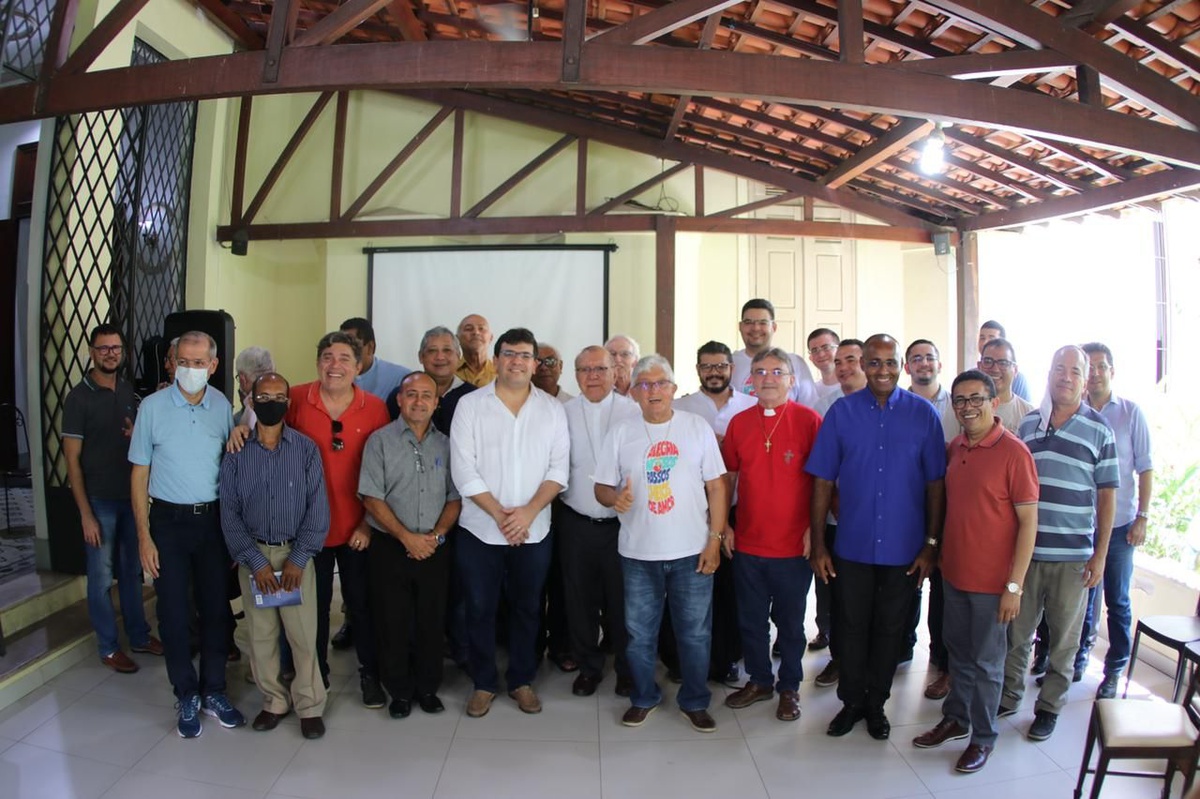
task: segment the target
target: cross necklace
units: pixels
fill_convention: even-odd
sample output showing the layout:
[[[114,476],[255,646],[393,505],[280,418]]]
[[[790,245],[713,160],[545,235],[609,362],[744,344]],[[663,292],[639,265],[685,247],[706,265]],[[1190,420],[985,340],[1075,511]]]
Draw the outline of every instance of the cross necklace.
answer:
[[[760,423],[762,426],[765,442],[765,449],[768,454],[771,450],[771,440],[778,428],[786,412],[786,402],[782,410],[779,414],[779,417],[776,421],[769,434],[767,433],[763,417],[769,413],[773,414],[775,409],[764,409],[763,416],[760,416]]]

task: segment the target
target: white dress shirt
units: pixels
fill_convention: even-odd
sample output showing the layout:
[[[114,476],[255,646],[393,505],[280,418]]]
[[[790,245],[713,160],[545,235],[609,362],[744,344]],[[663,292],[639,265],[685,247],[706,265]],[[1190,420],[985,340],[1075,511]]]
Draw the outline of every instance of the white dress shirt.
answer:
[[[742,411],[755,406],[758,402],[754,397],[734,391],[730,391],[730,396],[724,407],[718,408],[711,395],[701,390],[675,400],[672,407],[699,415],[713,428],[718,437],[723,437],[733,416]]]
[[[603,400],[593,403],[583,396],[578,396],[564,406],[570,435],[570,485],[562,495],[564,503],[577,513],[595,519],[616,518],[616,510],[601,505],[596,499],[594,490],[596,465],[604,442],[610,430],[623,420],[642,416],[637,402],[611,391]]]
[[[569,434],[563,404],[531,385],[529,396],[515,417],[496,394],[494,382],[465,395],[458,402],[451,430],[451,475],[463,501],[459,524],[485,544],[508,545],[494,519],[471,498],[488,491],[502,507],[516,507],[529,503],[543,482],[552,481],[567,488],[569,473]],[[546,537],[550,528],[550,507],[547,503],[530,526],[528,543],[537,543]]]

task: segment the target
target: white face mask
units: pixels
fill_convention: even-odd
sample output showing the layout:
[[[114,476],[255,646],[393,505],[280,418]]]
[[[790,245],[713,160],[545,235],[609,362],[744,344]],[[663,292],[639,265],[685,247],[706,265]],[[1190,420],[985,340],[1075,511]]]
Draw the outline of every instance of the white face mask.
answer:
[[[176,370],[176,380],[182,391],[188,394],[196,394],[203,390],[208,380],[209,375],[207,369],[203,369],[186,367],[178,367]]]

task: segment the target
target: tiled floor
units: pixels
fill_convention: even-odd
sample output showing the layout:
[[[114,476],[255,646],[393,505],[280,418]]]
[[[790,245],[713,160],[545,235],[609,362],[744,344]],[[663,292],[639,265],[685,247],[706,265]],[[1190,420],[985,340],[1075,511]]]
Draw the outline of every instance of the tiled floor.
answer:
[[[261,799],[268,796],[331,799],[520,797],[689,797],[773,797],[1033,799],[1071,796],[1099,667],[1095,660],[1084,682],[1072,687],[1069,704],[1052,739],[1037,745],[1022,738],[1033,714],[1029,709],[1001,722],[1004,729],[991,764],[974,776],[958,775],[951,769],[963,744],[950,744],[940,750],[916,750],[910,740],[939,719],[939,705],[922,697],[926,666],[919,660],[900,670],[887,711],[894,726],[890,742],[873,741],[861,724],[845,739],[828,738],[823,729],[839,707],[833,690],[802,684],[803,719],[790,725],[773,719],[774,703],[761,703],[734,713],[721,704],[726,689],[715,687],[713,710],[719,729],[712,735],[695,734],[668,702],[639,730],[618,724],[627,701],[613,697],[611,676],[595,697],[583,699],[570,695],[571,678],[545,665],[537,685],[546,709],[538,716],[524,716],[507,697],[499,697],[487,718],[470,720],[463,712],[469,685],[462,673],[450,668],[442,695],[449,711],[437,716],[415,715],[399,721],[361,706],[350,656],[336,653],[334,690],[326,715],[328,734],[321,741],[303,741],[293,716],[272,733],[224,729],[208,718],[202,738],[184,741],[175,734],[171,695],[161,660],[138,655],[143,670],[132,676],[114,674],[89,657],[0,714],[0,794],[4,799],[94,797],[129,799]],[[1158,701],[1170,688],[1167,677],[1142,664],[1129,701]],[[1109,777],[1103,794],[1106,799],[1158,796],[1161,782]],[[259,710],[256,689],[244,682],[241,665],[229,669],[230,696],[249,717]],[[825,664],[825,652],[806,656],[809,677]]]

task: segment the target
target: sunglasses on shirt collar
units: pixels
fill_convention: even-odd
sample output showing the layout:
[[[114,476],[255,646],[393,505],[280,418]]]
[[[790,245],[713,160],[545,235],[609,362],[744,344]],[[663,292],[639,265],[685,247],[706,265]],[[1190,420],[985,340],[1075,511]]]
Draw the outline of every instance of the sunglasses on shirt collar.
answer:
[[[332,442],[332,448],[334,452],[339,452],[343,450],[345,446],[344,440],[340,436],[344,430],[343,423],[339,420],[331,420],[331,430],[333,435]]]

